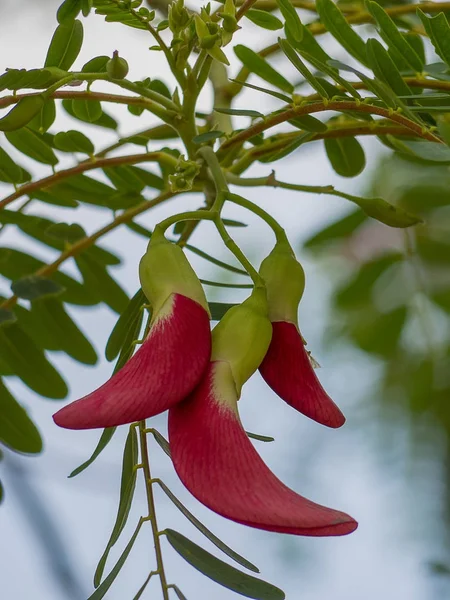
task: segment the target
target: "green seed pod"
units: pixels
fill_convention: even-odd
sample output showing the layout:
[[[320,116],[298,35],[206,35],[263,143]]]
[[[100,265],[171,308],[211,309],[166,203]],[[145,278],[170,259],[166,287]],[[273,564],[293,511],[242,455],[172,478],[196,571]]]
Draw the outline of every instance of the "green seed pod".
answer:
[[[239,397],[241,389],[244,384],[258,368],[267,352],[272,336],[272,327],[268,315],[268,308],[265,288],[255,288],[250,297],[241,304],[230,309],[212,331],[212,361],[226,361],[230,366],[237,391]]]
[[[302,267],[296,259],[292,249],[287,241],[277,242],[271,253],[262,261],[259,271],[266,285],[269,310],[269,317],[272,322],[284,321],[298,324],[297,320],[298,306],[304,291],[305,283],[305,275]]]
[[[128,63],[124,58],[120,57],[117,50],[113,54],[113,58],[108,61],[106,65],[106,70],[108,75],[113,79],[124,79],[128,73],[129,69]]]
[[[142,288],[156,315],[168,297],[175,293],[183,295],[199,303],[209,313],[209,308],[202,285],[195,272],[180,247],[166,239],[163,232],[157,226],[154,230],[145,255],[141,259],[139,267],[139,275]]]
[[[41,110],[45,102],[45,96],[42,94],[23,97],[11,111],[4,117],[0,121],[0,131],[14,131],[28,124]]]
[[[394,206],[381,198],[359,198],[357,203],[364,212],[369,216],[391,227],[402,228],[406,228],[423,222],[421,218],[404,210],[403,208]]]

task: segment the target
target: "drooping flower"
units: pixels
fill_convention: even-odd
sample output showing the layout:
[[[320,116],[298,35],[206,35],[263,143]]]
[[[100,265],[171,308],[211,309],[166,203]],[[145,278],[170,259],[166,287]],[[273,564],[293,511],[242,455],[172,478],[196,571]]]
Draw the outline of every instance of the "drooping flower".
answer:
[[[302,497],[282,483],[263,462],[245,433],[238,414],[237,405],[242,385],[256,370],[270,343],[270,323],[260,290],[256,291],[243,305],[230,309],[213,332],[212,360],[200,384],[189,397],[169,410],[169,439],[173,463],[182,482],[197,499],[213,511],[236,522],[253,527],[276,532],[314,536],[345,535],[356,529],[357,523],[345,513],[327,508]]]
[[[158,414],[184,399],[197,385],[209,362],[211,349],[211,337],[208,306],[202,286],[191,266],[180,248],[166,240],[163,234],[156,227],[146,253],[140,262],[140,277],[142,288],[152,308],[152,319],[149,333],[143,344],[130,360],[116,374],[97,390],[63,408],[54,415],[54,420],[59,426],[71,429],[83,429],[115,426],[141,420]]]
[[[267,258],[261,264],[260,273],[266,283],[269,308],[269,315],[273,328],[272,340],[267,353],[259,368],[261,374],[265,381],[281,398],[298,411],[321,424],[334,428],[342,426],[345,421],[345,417],[323,388],[314,371],[298,326],[298,308],[304,289],[304,272],[287,241],[278,242]]]

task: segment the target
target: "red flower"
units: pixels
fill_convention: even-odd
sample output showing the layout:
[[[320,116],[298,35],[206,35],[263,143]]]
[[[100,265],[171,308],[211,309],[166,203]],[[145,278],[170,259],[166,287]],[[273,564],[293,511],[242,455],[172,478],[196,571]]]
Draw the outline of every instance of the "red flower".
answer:
[[[230,365],[222,360],[211,363],[200,384],[188,399],[169,410],[169,438],[173,463],[182,482],[197,499],[213,511],[238,523],[265,530],[298,535],[319,536],[346,535],[355,530],[358,524],[347,514],[317,504],[301,496],[283,484],[267,467],[257,453],[241,425],[237,409],[237,392]]]
[[[287,240],[281,236],[271,253],[265,258],[260,267],[260,273],[266,284],[270,319],[273,330],[272,339],[266,355],[259,368],[264,380],[280,397],[296,410],[322,424],[335,428],[342,426],[346,418],[324,390],[315,374],[304,345],[298,326],[298,307],[303,294],[305,283],[304,271]]]
[[[301,335],[294,323],[280,321],[272,323],[273,331],[272,340],[267,353],[259,369],[262,376],[268,385],[286,402],[301,413],[322,424],[336,429],[345,423],[345,417],[320,384],[312,366]]]
[[[210,359],[211,341],[209,315],[201,305],[187,297],[179,294],[172,294],[163,305],[153,323],[147,338],[143,344],[126,365],[101,387],[85,397],[70,404],[59,411],[53,417],[56,424],[69,429],[81,429],[116,426],[148,418],[163,412],[186,397],[198,383]]]

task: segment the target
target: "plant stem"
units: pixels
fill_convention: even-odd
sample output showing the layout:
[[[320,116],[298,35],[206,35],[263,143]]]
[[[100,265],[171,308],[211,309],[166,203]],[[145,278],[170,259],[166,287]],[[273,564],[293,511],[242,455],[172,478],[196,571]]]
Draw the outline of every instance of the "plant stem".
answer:
[[[163,233],[171,226],[178,222],[183,221],[191,221],[210,220],[214,220],[214,214],[209,211],[203,210],[197,210],[195,211],[188,211],[171,216],[162,221],[156,225],[155,230],[158,229]]]
[[[256,288],[257,287],[264,286],[264,282],[259,274],[236,243],[228,233],[219,214],[217,212],[214,220],[217,230],[225,245],[233,254],[249,274]]]
[[[217,195],[221,192],[228,192],[228,185],[226,179],[216,155],[212,148],[208,146],[203,146],[198,152],[206,162],[210,171],[216,187]]]
[[[287,241],[287,239],[285,231],[276,220],[276,219],[263,209],[256,204],[249,200],[244,198],[241,196],[230,192],[227,196],[228,200],[249,210],[258,216],[268,224],[272,229],[278,242]]]
[[[217,153],[219,158],[224,154],[224,151],[249,139],[273,127],[298,116],[327,111],[353,111],[371,114],[376,114],[401,125],[414,132],[417,136],[434,142],[443,143],[441,139],[430,132],[423,127],[400,114],[391,110],[369,104],[353,101],[327,101],[323,102],[316,102],[301,106],[292,107],[280,113],[268,117],[240,132],[224,143],[221,146]]]
[[[27,194],[31,194],[34,191],[45,187],[46,188],[74,175],[80,174],[90,170],[128,164],[136,164],[144,162],[160,162],[175,167],[177,164],[177,159],[165,152],[151,152],[147,153],[107,158],[98,159],[94,157],[75,166],[55,173],[42,179],[22,185],[13,193],[0,201],[0,209],[4,208],[13,201]]]
[[[143,470],[145,478],[145,484],[148,508],[148,515],[150,519],[152,530],[157,566],[157,573],[160,579],[163,597],[163,600],[169,600],[169,595],[166,576],[164,566],[161,549],[160,539],[157,522],[151,475],[146,434],[146,425],[145,420],[139,422],[139,435],[141,451],[141,459],[143,466]]]

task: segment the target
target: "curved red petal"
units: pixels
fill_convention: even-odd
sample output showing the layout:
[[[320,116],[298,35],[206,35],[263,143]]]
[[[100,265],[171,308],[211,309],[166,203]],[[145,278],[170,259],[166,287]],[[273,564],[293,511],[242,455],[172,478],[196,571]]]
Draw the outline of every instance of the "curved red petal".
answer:
[[[322,424],[332,428],[337,428],[343,425],[345,421],[345,417],[323,388],[315,373],[310,361],[301,336],[295,325],[288,322],[274,322],[272,339],[267,353],[259,369],[262,376],[268,385],[286,402],[301,413]]]
[[[210,367],[201,382],[188,399],[169,410],[169,439],[173,463],[180,478],[189,491],[201,502],[215,512],[234,521],[253,527],[270,531],[309,536],[328,536],[345,535],[356,529],[357,523],[349,516],[344,513],[321,506],[297,494],[282,483],[263,462],[248,438],[240,422],[237,410],[237,398],[228,364],[223,362],[214,362]]]
[[[56,413],[53,417],[56,424],[69,429],[84,429],[115,426],[149,418],[162,412],[183,399],[195,388],[208,364],[211,351],[211,338],[209,317],[204,308],[194,301],[182,295],[172,295],[165,303],[152,327],[146,340],[126,365],[102,386],[87,396],[68,405]]]

